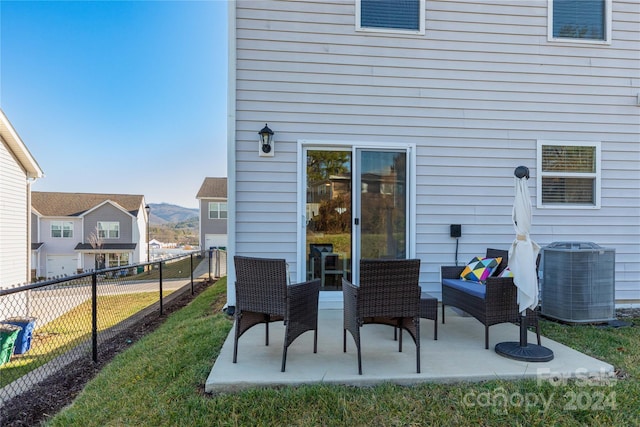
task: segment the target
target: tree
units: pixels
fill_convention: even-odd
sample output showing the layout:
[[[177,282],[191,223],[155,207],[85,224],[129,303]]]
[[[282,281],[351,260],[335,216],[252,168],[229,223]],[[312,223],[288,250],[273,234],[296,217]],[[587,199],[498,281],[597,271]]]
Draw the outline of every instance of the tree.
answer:
[[[105,255],[102,253],[100,253],[104,243],[104,239],[100,235],[99,230],[96,224],[95,230],[89,235],[88,240],[93,249],[96,250],[95,257],[95,270],[105,269]]]
[[[350,152],[344,151],[310,151],[307,156],[307,179],[309,183],[328,180],[333,175],[343,175],[350,172]]]

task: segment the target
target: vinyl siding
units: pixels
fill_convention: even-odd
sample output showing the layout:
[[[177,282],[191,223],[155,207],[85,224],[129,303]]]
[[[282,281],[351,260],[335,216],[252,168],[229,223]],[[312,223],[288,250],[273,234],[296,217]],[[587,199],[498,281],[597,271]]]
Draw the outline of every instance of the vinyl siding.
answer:
[[[227,234],[227,218],[209,218],[209,203],[227,203],[227,199],[216,199],[212,198],[210,199],[201,199],[201,207],[200,216],[202,219],[202,229],[203,237],[205,233],[206,234]]]
[[[147,222],[144,207],[146,204],[143,199],[143,202],[138,210],[138,216],[132,219],[133,228],[132,233],[132,243],[137,243],[136,248],[133,253],[133,259],[129,260],[131,264],[136,263],[146,262],[147,258]]]
[[[547,0],[479,1],[426,1],[426,35],[355,32],[355,1],[237,1],[235,101],[236,253],[247,255],[272,255],[286,258],[297,275],[297,140],[412,143],[417,145],[417,257],[422,258],[421,283],[424,289],[440,293],[439,266],[454,262],[455,240],[449,237],[449,223],[463,224],[458,258],[462,264],[488,247],[508,248],[514,237],[511,215],[514,168],[522,163],[531,169],[530,190],[534,207],[531,237],[542,246],[560,240],[592,241],[616,250],[616,297],[619,301],[640,300],[640,109],[637,98],[640,87],[640,9],[636,0],[613,1],[612,41],[610,45],[547,41]],[[601,209],[536,209],[536,141],[541,140],[601,141]],[[276,133],[274,158],[260,158],[257,154],[257,131],[267,122]]]
[[[39,217],[40,237],[40,242],[44,243],[41,249],[41,259],[46,259],[46,256],[51,255],[73,255],[77,244],[82,242],[82,219],[73,217]],[[73,237],[69,238],[55,238],[51,236],[51,224],[55,221],[67,221],[73,223]]]
[[[205,247],[206,239],[206,235],[210,234],[217,235],[227,235],[228,229],[227,225],[228,223],[228,218],[217,219],[209,219],[209,203],[211,202],[228,203],[227,198],[200,198],[200,246],[204,249],[209,249]]]
[[[27,195],[28,190],[26,173],[5,144],[5,141],[0,138],[0,288],[5,288],[10,286],[27,282],[29,278],[29,266],[30,246],[28,240],[28,202]]]
[[[84,215],[83,226],[83,237],[78,236],[78,241],[89,242],[89,236],[96,231],[98,222],[115,222],[119,223],[119,238],[103,238],[104,243],[138,243],[133,237],[133,221],[132,217],[129,213],[125,212],[109,203],[106,203],[96,209]]]

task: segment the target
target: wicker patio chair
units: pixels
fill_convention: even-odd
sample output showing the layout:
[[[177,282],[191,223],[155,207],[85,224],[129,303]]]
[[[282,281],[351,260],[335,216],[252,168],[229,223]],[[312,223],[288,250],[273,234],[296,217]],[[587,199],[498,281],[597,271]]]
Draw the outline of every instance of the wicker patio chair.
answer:
[[[366,324],[383,324],[398,328],[401,332],[399,338],[399,351],[402,351],[402,330],[407,330],[415,342],[416,348],[417,373],[420,373],[420,300],[421,290],[419,284],[419,277],[420,259],[398,260],[360,260],[360,284],[356,285],[345,279],[342,280],[343,286],[344,321],[343,338],[343,351],[347,352],[347,330],[351,333],[357,347],[358,373],[362,375],[361,344],[360,328]]]
[[[235,256],[234,261],[236,272],[236,294],[235,331],[233,363],[237,363],[238,340],[247,330],[260,323],[265,323],[265,345],[269,345],[269,323],[283,320],[286,327],[281,372],[285,371],[287,351],[289,345],[298,337],[305,332],[314,331],[314,353],[317,353],[318,303],[320,284],[320,279],[313,280],[297,284],[287,285],[287,274],[286,261],[282,259],[272,259]]]

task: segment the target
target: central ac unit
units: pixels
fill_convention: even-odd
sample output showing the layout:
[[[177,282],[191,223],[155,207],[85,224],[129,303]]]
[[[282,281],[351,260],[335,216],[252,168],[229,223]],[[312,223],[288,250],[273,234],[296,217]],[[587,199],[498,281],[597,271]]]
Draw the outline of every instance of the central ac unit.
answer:
[[[587,242],[555,242],[543,248],[542,257],[541,314],[550,318],[569,323],[604,323],[615,319],[615,250],[601,247],[595,243]]]

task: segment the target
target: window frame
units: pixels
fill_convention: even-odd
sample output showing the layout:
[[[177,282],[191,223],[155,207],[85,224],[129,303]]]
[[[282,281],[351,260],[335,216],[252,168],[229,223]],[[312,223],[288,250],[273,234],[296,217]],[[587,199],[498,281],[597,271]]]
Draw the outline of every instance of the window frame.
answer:
[[[110,240],[120,239],[120,221],[97,221],[98,237],[104,239],[112,239]],[[116,225],[115,230],[117,233],[116,237],[111,237],[111,232],[114,231],[111,227],[105,227],[105,225]],[[101,235],[102,232],[106,232],[105,235]]]
[[[601,209],[601,141],[576,141],[554,140],[537,140],[537,167],[538,173],[536,178],[537,192],[536,190],[537,208],[544,209]],[[591,147],[595,148],[595,172],[591,173],[565,172],[544,172],[542,166],[542,147],[551,145],[560,146],[572,146]],[[543,204],[542,198],[543,186],[542,181],[544,177],[562,177],[585,178],[594,178],[594,187],[593,204],[562,204],[564,203]]]
[[[130,253],[105,253],[105,268],[111,268],[125,266],[130,265],[129,261],[130,257]]]
[[[50,237],[55,239],[62,238],[73,238],[74,230],[74,225],[73,221],[55,220],[57,221],[51,221],[50,226]],[[54,236],[53,234],[54,230],[53,229],[54,225],[58,225],[60,228],[60,236]],[[65,230],[70,232],[65,237]],[[67,228],[64,227],[67,226]]]
[[[218,219],[225,220],[228,218],[228,206],[227,202],[218,201],[220,202],[209,201],[208,204],[208,219],[214,220]],[[216,217],[212,217],[212,212],[217,212],[217,216]],[[214,206],[215,204],[217,209],[213,210],[212,209],[213,204]],[[225,205],[225,210],[221,209],[221,205]],[[225,212],[225,216],[223,217],[221,216],[221,212]]]
[[[553,18],[554,4],[555,0],[547,0],[548,4],[547,11],[547,37],[549,42],[564,42],[571,43],[592,44],[611,45],[612,29],[612,0],[604,0],[605,4],[605,12],[604,23],[605,27],[603,32],[605,37],[603,40],[593,39],[570,38],[566,37],[554,37],[553,32]]]
[[[419,0],[419,10],[420,14],[419,21],[419,30],[410,30],[395,28],[362,27],[361,22],[361,0],[355,0],[355,27],[356,31],[363,32],[395,33],[396,34],[407,34],[424,35],[426,31],[425,28],[426,14],[425,5],[427,0]]]

